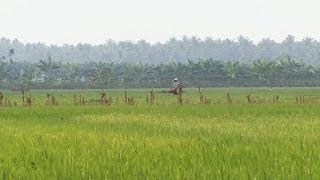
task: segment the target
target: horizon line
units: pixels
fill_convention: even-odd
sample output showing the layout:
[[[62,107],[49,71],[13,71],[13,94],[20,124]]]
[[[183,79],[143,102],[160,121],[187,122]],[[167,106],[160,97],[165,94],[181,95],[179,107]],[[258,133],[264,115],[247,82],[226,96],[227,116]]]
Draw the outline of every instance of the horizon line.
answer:
[[[294,38],[294,42],[301,42],[306,39],[309,38],[313,40],[314,41],[320,41],[316,38],[310,36],[306,36],[297,40],[296,36],[292,35],[293,34],[289,34],[280,40],[276,41],[278,40],[273,39],[270,37],[261,38],[257,41],[255,41],[251,39],[247,36],[241,35],[231,38],[218,38],[210,36],[206,36],[202,38],[198,36],[194,36],[194,35],[190,36],[184,35],[179,37],[173,36],[164,41],[159,41],[153,42],[142,38],[137,40],[127,39],[129,40],[115,40],[111,38],[107,39],[105,39],[103,43],[96,43],[84,42],[70,43],[66,42],[61,44],[57,43],[52,43],[37,41],[32,42],[28,41],[24,41],[18,38],[13,38],[2,36],[0,36],[0,40],[4,39],[9,40],[11,44],[13,41],[17,41],[22,44],[24,45],[29,44],[41,44],[49,47],[52,46],[62,47],[65,46],[76,46],[81,44],[83,45],[84,44],[94,46],[106,45],[110,42],[116,43],[116,44],[124,42],[130,42],[134,44],[138,44],[141,41],[143,41],[150,45],[163,44],[165,44],[169,42],[173,39],[177,40],[178,41],[183,41],[184,38],[191,39],[195,38],[203,42],[207,41],[209,39],[215,41],[225,41],[227,40],[236,41],[241,37],[245,39],[250,41],[252,44],[257,45],[262,41],[265,40],[269,40],[273,41],[277,43],[281,43],[287,39],[290,36]]]

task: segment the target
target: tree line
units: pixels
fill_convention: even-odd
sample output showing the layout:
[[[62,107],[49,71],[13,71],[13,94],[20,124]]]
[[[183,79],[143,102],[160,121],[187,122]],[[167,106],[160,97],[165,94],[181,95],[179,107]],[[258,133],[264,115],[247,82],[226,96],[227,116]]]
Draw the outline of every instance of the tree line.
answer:
[[[141,63],[156,64],[176,62],[188,63],[187,59],[196,59],[201,58],[219,60],[225,62],[234,60],[238,60],[243,63],[251,63],[250,60],[255,59],[275,59],[279,57],[287,55],[302,60],[307,64],[320,64],[320,42],[308,37],[296,42],[294,35],[289,35],[281,42],[276,42],[268,38],[262,40],[256,44],[248,38],[241,36],[235,39],[215,39],[211,38],[201,39],[196,37],[170,38],[167,42],[151,44],[143,40],[137,42],[127,41],[122,41],[118,42],[110,40],[106,41],[104,44],[94,45],[80,43],[76,45],[70,45],[66,44],[62,46],[51,45],[49,46],[42,43],[22,43],[17,40],[11,40],[4,38],[0,38],[0,56],[12,48],[16,50],[15,60],[19,62],[26,62],[35,63],[40,59],[46,58],[50,56],[55,60],[67,63],[85,63],[89,62],[118,63],[124,63],[137,64]]]
[[[320,86],[320,66],[307,64],[297,59],[287,56],[280,57],[273,60],[265,59],[260,59],[252,60],[251,63],[242,63],[239,61],[223,61],[203,58],[195,59],[187,59],[186,63],[178,62],[151,64],[108,63],[102,62],[72,63],[62,63],[50,57],[38,60],[36,63],[18,62],[11,62],[5,59],[0,59],[0,89],[18,89],[22,87],[30,89],[71,89],[75,88],[79,89],[83,88],[165,88],[171,86],[173,78],[178,77],[184,87],[256,87],[275,86],[279,87],[302,86]]]

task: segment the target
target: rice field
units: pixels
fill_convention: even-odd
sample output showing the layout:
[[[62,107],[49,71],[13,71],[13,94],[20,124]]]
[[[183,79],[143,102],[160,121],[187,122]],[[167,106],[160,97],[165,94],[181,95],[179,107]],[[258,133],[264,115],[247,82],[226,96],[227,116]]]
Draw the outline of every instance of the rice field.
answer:
[[[150,89],[124,90],[105,90],[107,99],[111,98],[112,104],[101,104],[101,90],[75,90],[37,91],[24,92],[26,97],[32,100],[30,107],[23,102],[21,92],[2,91],[4,98],[0,109],[0,179],[320,179],[320,88],[275,88],[271,90],[264,88],[221,88],[203,89],[189,88],[182,95],[182,105],[176,96],[164,93],[159,89],[154,89],[154,104],[150,104]],[[133,104],[125,103],[125,90],[127,98],[133,98]],[[4,102],[5,98],[10,101],[10,106]],[[84,99],[85,104],[80,105],[80,99]],[[248,102],[248,95],[255,101]],[[53,96],[56,103],[51,103]],[[274,100],[278,95],[278,101]],[[203,96],[201,103],[201,92]]]

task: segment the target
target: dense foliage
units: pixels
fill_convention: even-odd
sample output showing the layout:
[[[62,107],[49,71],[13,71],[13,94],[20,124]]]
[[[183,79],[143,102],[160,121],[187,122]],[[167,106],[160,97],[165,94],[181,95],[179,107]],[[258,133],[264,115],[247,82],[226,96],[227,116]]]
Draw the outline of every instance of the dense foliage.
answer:
[[[294,37],[289,35],[286,39],[279,43],[267,38],[262,40],[256,44],[241,35],[236,39],[215,39],[209,38],[202,40],[196,37],[184,37],[181,39],[172,38],[164,43],[151,44],[143,40],[136,42],[127,41],[117,42],[110,40],[106,41],[104,44],[98,45],[82,44],[57,46],[53,45],[49,46],[39,43],[30,43],[24,44],[16,40],[12,41],[3,37],[0,41],[0,55],[2,55],[12,48],[16,50],[15,60],[19,62],[31,62],[35,63],[44,58],[50,55],[54,59],[58,61],[71,63],[100,62],[109,63],[114,62],[119,63],[141,63],[156,64],[174,62],[180,62],[187,63],[187,59],[212,58],[215,60],[220,60],[224,62],[232,60],[238,60],[241,62],[249,63],[249,59],[274,59],[286,55],[302,60],[308,64],[319,64],[320,56],[320,42],[311,38],[306,38],[300,41],[296,41]]]
[[[10,63],[4,59],[0,61],[0,87],[5,89],[26,87],[31,89],[56,88],[66,89],[73,88],[146,88],[169,87],[174,77],[179,78],[184,87],[231,87],[276,86],[320,86],[320,67],[309,65],[287,56],[273,60],[261,59],[253,60],[252,63],[241,63],[238,61],[216,61],[212,59],[204,59],[190,60],[189,58],[187,63],[176,62],[155,65],[145,64],[111,63],[98,62],[78,63],[65,63],[57,62],[49,56],[47,59],[41,59],[36,63],[16,62]]]

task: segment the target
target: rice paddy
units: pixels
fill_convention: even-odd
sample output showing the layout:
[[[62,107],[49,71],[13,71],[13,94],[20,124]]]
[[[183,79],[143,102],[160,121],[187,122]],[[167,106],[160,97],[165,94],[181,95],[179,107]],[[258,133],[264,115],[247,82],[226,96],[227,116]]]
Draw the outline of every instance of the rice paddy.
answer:
[[[273,90],[261,88],[219,88],[205,89],[191,88],[185,90],[180,100],[178,96],[163,93],[158,89],[153,90],[148,89],[136,90],[105,90],[103,95],[101,90],[70,90],[42,91],[18,92],[3,91],[3,101],[0,110],[0,175],[2,179],[318,179],[320,175],[320,88],[274,88]],[[23,101],[22,95],[32,100],[30,105]],[[132,103],[126,102],[126,97],[132,99]],[[52,104],[52,97],[56,100]]]

